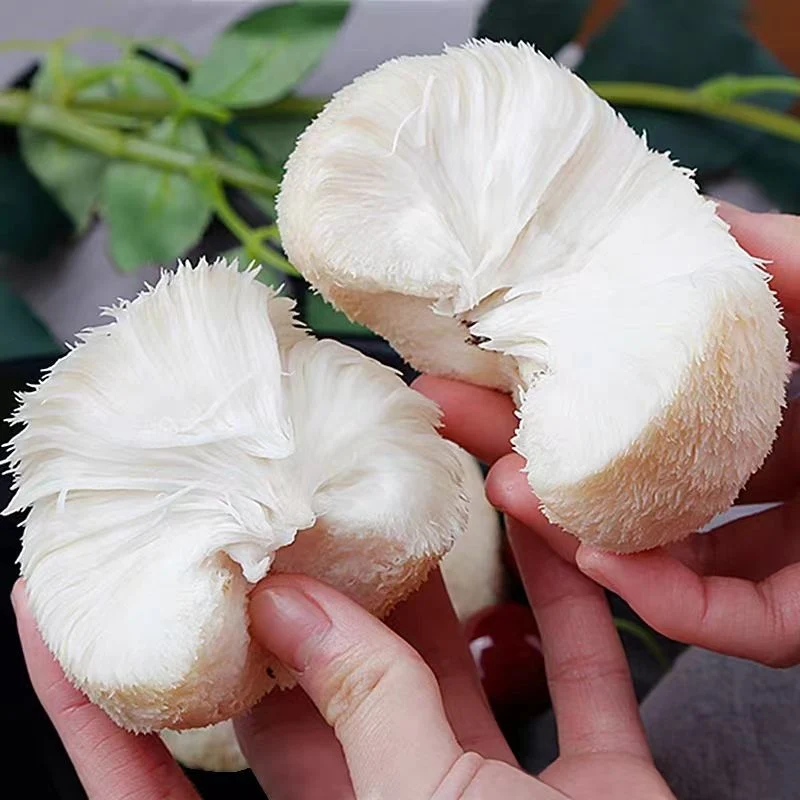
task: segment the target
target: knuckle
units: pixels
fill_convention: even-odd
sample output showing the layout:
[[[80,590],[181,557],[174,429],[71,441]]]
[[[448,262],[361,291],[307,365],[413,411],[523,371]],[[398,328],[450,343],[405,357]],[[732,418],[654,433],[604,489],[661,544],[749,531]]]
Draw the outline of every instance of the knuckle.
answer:
[[[465,752],[456,759],[432,795],[430,800],[483,800],[490,798],[509,796],[518,797],[533,797],[536,791],[535,784],[527,774],[505,763],[487,759],[475,752]]]
[[[386,697],[389,693],[398,691],[397,687],[405,685],[414,686],[417,693],[426,684],[436,684],[432,673],[420,656],[410,649],[405,652],[391,648],[386,650],[365,652],[362,648],[351,648],[333,661],[330,666],[320,706],[324,719],[337,731],[351,720],[368,712],[370,708],[379,705],[376,701]]]
[[[794,604],[785,599],[784,603],[777,595],[771,582],[767,580],[756,584],[755,588],[760,602],[764,610],[765,625],[763,631],[765,645],[763,657],[759,660],[767,666],[774,668],[787,668],[797,665],[800,660],[800,626],[798,622],[800,614]]]
[[[579,653],[571,657],[564,658],[558,663],[551,666],[548,677],[550,683],[569,686],[579,684],[606,682],[610,680],[629,680],[627,664],[615,659],[610,659],[593,654]]]

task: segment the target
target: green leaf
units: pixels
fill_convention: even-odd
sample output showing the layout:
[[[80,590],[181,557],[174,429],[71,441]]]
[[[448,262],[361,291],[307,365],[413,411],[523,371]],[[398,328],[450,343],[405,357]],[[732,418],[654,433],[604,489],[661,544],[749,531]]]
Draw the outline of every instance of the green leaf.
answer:
[[[349,3],[339,0],[302,0],[295,3],[262,8],[245,17],[226,30],[215,42],[210,52],[194,71],[188,87],[194,95],[233,108],[241,108],[269,103],[284,95],[318,63],[337,32],[347,12]]]
[[[131,270],[146,263],[168,264],[182,255],[200,239],[210,220],[212,209],[200,186],[186,175],[163,171],[143,164],[119,162],[110,166],[106,173],[103,188],[103,204],[104,216],[110,230],[110,245],[113,258],[122,270]],[[150,137],[154,141],[170,144],[199,153],[207,153],[207,144],[201,128],[195,120],[187,119],[179,124],[168,118],[153,128]]]
[[[356,323],[352,322],[342,313],[326,302],[320,295],[309,291],[305,296],[302,317],[305,323],[317,334],[335,337],[374,337],[373,333],[368,329]]]
[[[166,99],[170,97],[169,84],[181,89],[181,81],[174,71],[166,66],[146,57],[140,56],[133,59],[133,61],[147,68],[145,72],[121,72],[111,77],[106,85],[109,97],[130,99],[134,98]]]
[[[51,193],[79,230],[83,230],[89,222],[98,198],[102,177],[108,162],[106,158],[94,152],[69,143],[59,138],[22,125],[19,129],[19,138],[21,153],[30,170]],[[46,61],[32,82],[31,92],[35,97],[48,98],[53,94],[54,81],[50,63]],[[65,54],[64,63],[64,72],[67,77],[87,67],[85,63],[75,55]],[[77,95],[83,99],[96,99],[108,96],[107,86],[96,85],[87,88]]]
[[[573,40],[580,29],[591,0],[501,0],[492,0],[485,8],[479,20],[476,37],[508,42],[516,44],[522,41],[534,44],[539,50],[549,56],[553,56],[566,44]]]
[[[628,0],[624,6],[589,44],[578,71],[588,81],[638,81],[692,87],[722,74],[788,74],[778,60],[747,31],[744,20],[745,6],[744,0],[669,0]],[[683,164],[708,174],[728,169],[747,151],[758,143],[765,134],[743,126],[709,120],[698,116],[651,109],[620,108],[632,127],[647,133],[648,142],[655,150],[668,151]],[[778,110],[785,110],[792,104],[792,97],[772,94],[749,97],[748,101]]]
[[[281,172],[267,163],[250,144],[242,144],[239,121],[226,126],[224,131],[212,125],[208,132],[209,138],[213,151],[222,157],[254,172],[260,172],[277,181],[281,180]],[[246,192],[242,190],[237,190],[237,194],[244,195],[264,216],[265,220],[274,220],[276,215],[273,197],[254,192]]]
[[[11,289],[5,282],[0,281],[0,319],[3,323],[0,327],[0,361],[59,355],[62,350],[38,318],[32,313],[28,307]]]
[[[43,257],[55,246],[67,240],[73,230],[71,221],[29,170],[18,153],[0,153],[0,253],[7,254],[23,259],[34,261]]]
[[[238,125],[242,136],[253,145],[267,163],[276,167],[282,168],[286,160],[294,149],[299,136],[311,122],[313,117],[304,116],[279,118],[248,120],[241,120]]]

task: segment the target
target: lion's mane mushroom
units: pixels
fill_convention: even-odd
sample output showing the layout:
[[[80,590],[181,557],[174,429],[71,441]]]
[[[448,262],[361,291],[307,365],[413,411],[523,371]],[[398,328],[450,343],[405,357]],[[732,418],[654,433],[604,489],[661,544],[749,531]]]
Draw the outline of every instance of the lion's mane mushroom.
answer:
[[[301,572],[327,581],[379,616],[414,589],[450,546],[465,524],[466,502],[461,486],[462,472],[454,447],[437,436],[438,409],[385,367],[334,341],[317,341],[294,323],[292,305],[234,265],[201,263],[195,269],[185,263],[135,300],[109,310],[113,323],[83,333],[79,342],[22,401],[15,420],[23,426],[10,445],[17,492],[8,511],[29,507],[20,560],[32,609],[42,635],[69,678],[118,723],[135,731],[198,727],[225,719],[245,709],[276,684],[291,681],[248,637],[247,595],[250,587],[270,570]]]
[[[680,538],[728,506],[769,451],[780,418],[787,375],[786,341],[776,301],[758,264],[735,241],[685,169],[648,147],[615,111],[576,76],[528,46],[478,42],[434,56],[398,58],[342,89],[301,136],[287,166],[278,205],[281,236],[292,262],[334,305],[387,338],[418,369],[514,393],[521,421],[513,445],[526,458],[529,482],[548,516],[584,541],[619,552],[645,549]]]
[[[440,566],[443,579],[458,617],[463,622],[477,612],[494,604],[503,598],[504,590],[503,566],[501,553],[502,531],[498,514],[486,499],[482,472],[477,461],[460,448],[456,450],[464,471],[464,489],[468,498],[468,521],[451,550],[441,559]],[[161,736],[174,757],[186,767],[221,772],[234,772],[246,769],[248,764],[239,746],[232,719],[208,727],[181,731],[161,730]]]

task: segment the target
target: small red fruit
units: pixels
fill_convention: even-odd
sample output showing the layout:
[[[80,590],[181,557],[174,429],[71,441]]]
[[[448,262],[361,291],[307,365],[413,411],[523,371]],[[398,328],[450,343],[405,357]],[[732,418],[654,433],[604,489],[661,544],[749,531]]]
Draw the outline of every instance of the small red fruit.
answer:
[[[493,712],[499,721],[506,722],[525,717],[532,717],[547,709],[550,704],[540,637],[532,611],[526,605],[510,602],[489,607],[469,618],[465,624],[465,633],[481,680]]]

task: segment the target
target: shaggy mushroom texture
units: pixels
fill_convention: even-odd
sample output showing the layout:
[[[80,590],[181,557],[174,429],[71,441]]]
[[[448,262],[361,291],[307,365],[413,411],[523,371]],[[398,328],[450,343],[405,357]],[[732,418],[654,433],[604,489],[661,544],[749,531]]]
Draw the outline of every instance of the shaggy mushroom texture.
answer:
[[[466,621],[470,616],[502,599],[504,590],[503,564],[501,555],[502,531],[498,514],[485,498],[483,476],[477,461],[460,449],[458,453],[464,470],[464,486],[469,502],[468,522],[466,528],[440,563],[441,572],[455,611],[461,621]],[[226,720],[211,726],[198,729],[178,731],[162,730],[161,736],[174,757],[186,767],[219,772],[237,772],[248,768],[247,762],[239,746],[232,720]]]
[[[475,42],[439,55],[398,58],[359,78],[339,92],[303,134],[289,160],[278,204],[280,232],[291,262],[335,305],[388,339],[416,368],[513,393],[521,419],[513,445],[526,459],[529,482],[548,517],[590,544],[621,552],[648,549],[683,537],[727,507],[768,453],[780,419],[788,368],[785,337],[776,300],[758,263],[739,246],[709,200],[700,195],[689,171],[654,151],[579,78],[526,45]]]
[[[10,444],[17,491],[8,512],[29,507],[20,560],[31,606],[42,635],[69,678],[120,725],[137,731],[202,727],[240,713],[276,684],[289,685],[292,678],[249,639],[247,593],[269,570],[301,572],[326,581],[380,616],[419,585],[466,525],[466,503],[457,451],[437,435],[438,410],[389,369],[334,341],[317,341],[295,323],[291,303],[233,265],[200,263],[195,269],[185,263],[134,300],[107,311],[113,322],[80,335],[80,343],[52,367],[42,382],[22,397],[15,421],[23,427]]]

